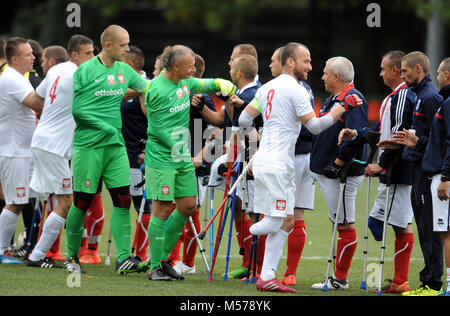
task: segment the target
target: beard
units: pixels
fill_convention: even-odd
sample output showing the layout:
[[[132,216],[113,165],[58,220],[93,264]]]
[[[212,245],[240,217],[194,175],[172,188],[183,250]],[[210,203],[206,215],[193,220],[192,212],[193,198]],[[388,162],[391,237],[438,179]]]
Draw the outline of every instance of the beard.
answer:
[[[300,81],[306,81],[307,79],[307,73],[305,72],[299,73],[301,72],[295,72],[294,74],[296,78]]]

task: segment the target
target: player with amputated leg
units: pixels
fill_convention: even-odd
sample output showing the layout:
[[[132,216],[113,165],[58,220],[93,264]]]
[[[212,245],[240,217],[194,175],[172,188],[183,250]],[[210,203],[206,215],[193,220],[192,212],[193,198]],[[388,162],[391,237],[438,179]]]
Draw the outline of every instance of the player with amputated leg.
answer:
[[[254,99],[245,109],[238,120],[240,128],[250,127],[255,117],[262,112],[264,123],[264,131],[259,148],[254,158],[253,165],[253,173],[255,180],[255,212],[261,213],[265,215],[261,221],[252,225],[249,231],[255,235],[268,234],[261,274],[256,285],[257,289],[261,291],[295,292],[295,289],[289,288],[280,283],[274,276],[283,250],[283,246],[289,232],[293,226],[294,198],[295,191],[293,158],[294,154],[294,146],[302,125],[309,129],[315,135],[330,127],[347,111],[352,109],[361,101],[353,96],[335,107],[325,116],[317,118],[311,107],[308,93],[305,88],[299,85],[299,81],[305,79],[305,74],[312,70],[310,54],[308,48],[298,43],[290,43],[285,46],[282,55],[283,74],[264,85],[259,89]]]

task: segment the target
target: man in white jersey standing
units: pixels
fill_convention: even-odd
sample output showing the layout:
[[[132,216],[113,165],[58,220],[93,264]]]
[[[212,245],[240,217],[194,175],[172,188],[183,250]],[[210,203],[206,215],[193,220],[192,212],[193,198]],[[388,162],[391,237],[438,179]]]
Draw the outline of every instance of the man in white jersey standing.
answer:
[[[254,99],[245,109],[238,120],[241,128],[248,128],[254,119],[259,113],[263,113],[264,129],[259,148],[253,162],[253,173],[255,180],[255,199],[254,212],[265,214],[264,218],[250,227],[250,232],[255,235],[267,234],[265,255],[260,277],[257,282],[256,288],[261,291],[296,292],[296,290],[283,285],[274,277],[282,253],[285,240],[293,226],[293,218],[295,202],[294,163],[294,154],[295,144],[302,125],[309,129],[313,134],[317,134],[331,126],[347,111],[357,105],[357,99],[352,96],[334,108],[325,117],[317,118],[311,106],[309,94],[299,81],[306,79],[308,72],[312,70],[310,53],[307,47],[298,43],[289,43],[284,48],[281,58],[283,73],[260,88],[256,94]]]
[[[32,69],[34,60],[31,47],[27,40],[19,37],[13,37],[7,41],[4,49],[8,65],[0,77],[0,134],[2,138],[0,145],[0,179],[6,203],[0,216],[0,263],[23,263],[14,259],[9,253],[5,253],[7,250],[16,227],[18,216],[23,208],[29,201],[29,182],[32,162],[30,146],[32,135],[36,125],[36,116],[35,111],[41,113],[43,104],[36,101],[34,89],[24,74]]]
[[[67,62],[67,52],[62,46],[52,46],[45,49],[44,54],[43,70],[46,75],[42,83],[37,87],[36,92],[45,102],[41,118],[35,132],[31,143],[33,159],[35,163],[35,169],[30,184],[31,189],[44,194],[54,193],[58,202],[44,224],[41,237],[38,242],[28,260],[27,265],[32,267],[55,268],[62,268],[61,264],[57,265],[50,259],[44,257],[58,236],[66,220],[68,212],[73,201],[72,195],[73,191],[71,170],[69,164],[72,153],[72,146],[75,124],[72,114],[73,75],[78,66],[93,57],[94,49],[92,40],[82,35],[73,35],[69,41],[68,47],[70,58]]]

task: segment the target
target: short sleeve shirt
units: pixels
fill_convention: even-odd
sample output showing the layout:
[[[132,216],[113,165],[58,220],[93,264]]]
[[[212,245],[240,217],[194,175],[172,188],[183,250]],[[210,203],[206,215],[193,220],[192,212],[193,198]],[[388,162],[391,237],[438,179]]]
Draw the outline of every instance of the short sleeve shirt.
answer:
[[[36,125],[36,116],[34,111],[22,104],[26,97],[35,90],[34,89],[28,79],[17,71],[12,67],[7,67],[0,77],[0,156],[9,157],[31,157],[31,141]]]

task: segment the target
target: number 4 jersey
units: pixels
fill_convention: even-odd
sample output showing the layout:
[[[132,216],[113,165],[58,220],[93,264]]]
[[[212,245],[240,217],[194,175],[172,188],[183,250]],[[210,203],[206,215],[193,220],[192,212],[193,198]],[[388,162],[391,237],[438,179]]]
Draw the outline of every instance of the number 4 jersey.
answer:
[[[65,158],[70,159],[72,150],[72,146],[75,124],[72,114],[73,75],[77,68],[74,63],[67,61],[54,66],[49,70],[46,76],[36,90],[37,93],[40,97],[45,99],[43,111],[31,142],[31,147],[47,151]]]
[[[252,164],[273,167],[289,171],[294,169],[295,144],[300,133],[301,125],[300,117],[312,112],[309,93],[296,79],[287,74],[283,74],[264,85],[258,90],[253,101],[250,103],[262,113],[263,123],[263,131],[259,148]]]

